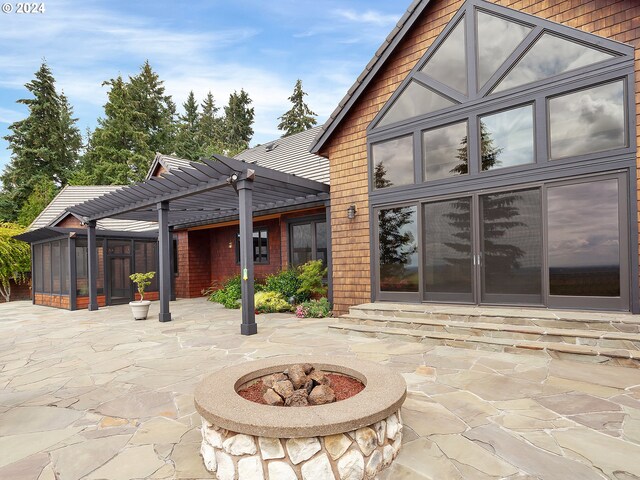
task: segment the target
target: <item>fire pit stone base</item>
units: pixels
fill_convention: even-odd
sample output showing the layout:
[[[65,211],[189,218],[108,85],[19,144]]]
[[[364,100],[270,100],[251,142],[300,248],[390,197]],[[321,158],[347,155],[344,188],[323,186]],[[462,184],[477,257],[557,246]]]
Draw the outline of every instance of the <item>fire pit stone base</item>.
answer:
[[[373,479],[383,469],[389,466],[399,452],[402,435],[402,424],[399,410],[385,419],[354,431],[332,435],[301,438],[272,438],[236,433],[213,425],[203,418],[202,423],[202,441],[201,452],[206,468],[220,480],[234,480],[238,478],[250,480],[354,480]]]

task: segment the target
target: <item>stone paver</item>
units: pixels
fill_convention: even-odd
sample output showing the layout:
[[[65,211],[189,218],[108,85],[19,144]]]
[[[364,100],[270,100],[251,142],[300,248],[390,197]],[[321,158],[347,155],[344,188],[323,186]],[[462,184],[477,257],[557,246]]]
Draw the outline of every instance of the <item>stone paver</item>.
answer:
[[[409,394],[402,410],[404,445],[394,465],[380,476],[380,480],[475,479],[625,479],[640,478],[640,369],[581,363],[533,355],[479,351],[404,342],[399,340],[344,336],[328,332],[329,320],[299,319],[285,313],[258,316],[259,334],[248,338],[239,335],[240,312],[226,310],[200,299],[172,302],[173,322],[133,321],[127,305],[101,309],[97,312],[70,312],[15,302],[0,306],[0,478],[44,480],[85,479],[142,479],[211,478],[200,459],[200,420],[193,406],[193,389],[206,374],[242,362],[284,354],[346,355],[386,364],[406,378]],[[352,439],[335,436],[335,451],[347,449]],[[357,477],[365,465],[343,466]],[[274,471],[284,480],[289,474],[272,462]],[[321,459],[310,476],[324,472]],[[281,448],[272,448],[274,457],[279,459]],[[152,304],[151,319],[157,312],[157,303]]]

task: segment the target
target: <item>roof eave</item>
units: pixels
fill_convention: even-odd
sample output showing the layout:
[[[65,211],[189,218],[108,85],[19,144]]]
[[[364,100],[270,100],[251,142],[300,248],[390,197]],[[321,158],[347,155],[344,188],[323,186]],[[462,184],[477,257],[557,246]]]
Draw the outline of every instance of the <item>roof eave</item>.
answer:
[[[321,150],[325,144],[376,75],[400,42],[411,28],[431,1],[429,0],[414,0],[405,13],[401,18],[362,72],[324,124],[321,131],[312,143],[309,151],[315,154],[322,155]]]

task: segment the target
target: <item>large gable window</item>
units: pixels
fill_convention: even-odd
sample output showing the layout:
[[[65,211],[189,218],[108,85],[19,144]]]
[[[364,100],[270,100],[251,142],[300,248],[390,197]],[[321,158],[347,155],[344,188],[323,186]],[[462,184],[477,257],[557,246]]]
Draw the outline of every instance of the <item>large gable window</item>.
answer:
[[[445,302],[629,310],[634,275],[629,267],[635,255],[635,204],[627,195],[628,186],[636,186],[636,150],[631,132],[635,132],[634,63],[633,47],[481,0],[466,0],[374,118],[367,129],[372,230],[373,285],[375,300]]]

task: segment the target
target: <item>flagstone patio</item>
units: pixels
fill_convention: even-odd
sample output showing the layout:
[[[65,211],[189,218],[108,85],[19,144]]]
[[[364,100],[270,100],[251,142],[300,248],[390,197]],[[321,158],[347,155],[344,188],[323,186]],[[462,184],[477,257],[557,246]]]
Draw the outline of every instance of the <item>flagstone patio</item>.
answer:
[[[193,388],[205,375],[232,364],[282,354],[351,355],[389,365],[404,375],[410,392],[403,408],[404,446],[395,464],[380,480],[431,479],[603,479],[629,480],[640,478],[640,369],[617,367],[550,359],[547,355],[488,352],[328,333],[329,320],[297,319],[291,315],[275,314],[258,316],[258,336],[239,336],[240,312],[229,311],[200,299],[173,302],[174,322],[132,321],[128,306],[107,307],[96,312],[58,310],[18,301],[0,306],[0,479],[120,479],[211,478],[200,461],[200,419],[193,407]],[[157,319],[158,307],[153,304],[151,315]]]

